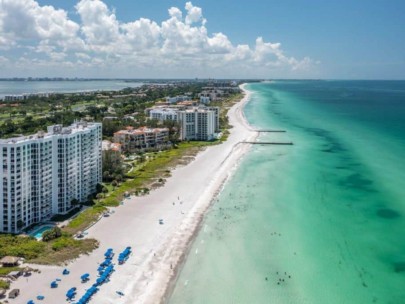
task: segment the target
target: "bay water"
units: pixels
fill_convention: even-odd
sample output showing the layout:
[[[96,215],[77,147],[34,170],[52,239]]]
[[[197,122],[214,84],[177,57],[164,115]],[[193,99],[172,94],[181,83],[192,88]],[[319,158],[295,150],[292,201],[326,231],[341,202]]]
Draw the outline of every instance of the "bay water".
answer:
[[[7,95],[16,95],[40,93],[71,93],[91,91],[97,91],[120,90],[129,87],[138,87],[143,84],[139,82],[127,82],[120,80],[88,80],[66,81],[20,81],[4,80],[0,82],[0,99],[3,99]]]
[[[254,145],[243,159],[206,216],[202,228],[194,242],[179,276],[169,303],[173,304],[282,303],[389,303],[402,304],[405,300],[405,81],[275,81],[246,85],[253,95],[244,112],[249,122],[256,128],[285,130],[285,133],[262,133],[258,140],[265,141],[294,142],[293,146]]]

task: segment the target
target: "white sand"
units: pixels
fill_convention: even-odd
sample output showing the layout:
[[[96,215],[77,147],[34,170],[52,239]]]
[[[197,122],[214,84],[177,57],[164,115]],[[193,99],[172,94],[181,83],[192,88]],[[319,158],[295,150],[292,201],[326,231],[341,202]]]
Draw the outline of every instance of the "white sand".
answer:
[[[222,144],[210,147],[197,155],[196,159],[187,165],[173,170],[164,187],[158,189],[143,197],[135,197],[125,200],[125,204],[114,209],[115,213],[103,219],[89,229],[87,237],[95,238],[100,241],[100,247],[89,255],[81,257],[67,265],[71,273],[67,276],[62,275],[63,267],[49,266],[33,266],[41,270],[41,274],[34,274],[28,278],[19,278],[10,288],[21,288],[21,294],[16,300],[9,300],[10,303],[25,303],[32,298],[36,302],[53,304],[66,302],[65,294],[69,288],[76,287],[78,292],[77,301],[85,292],[96,280],[98,264],[104,260],[103,253],[111,246],[116,254],[114,262],[121,251],[127,246],[133,247],[133,253],[125,264],[115,266],[116,271],[111,275],[110,282],[104,284],[90,302],[99,304],[110,303],[158,303],[163,301],[175,278],[177,268],[186,254],[187,249],[197,231],[204,214],[239,160],[249,150],[249,145],[238,142],[255,139],[257,132],[252,131],[243,116],[243,107],[249,98],[249,92],[244,90],[245,96],[242,101],[231,108],[228,115],[230,123],[233,127],[227,141]],[[80,276],[85,272],[90,273],[90,281],[84,284],[80,283]],[[57,289],[51,289],[50,284],[56,277],[62,280]],[[36,296],[40,294],[45,296],[44,301],[36,301]],[[115,291],[123,291],[124,296],[120,297]],[[158,219],[164,219],[164,225],[159,224]]]

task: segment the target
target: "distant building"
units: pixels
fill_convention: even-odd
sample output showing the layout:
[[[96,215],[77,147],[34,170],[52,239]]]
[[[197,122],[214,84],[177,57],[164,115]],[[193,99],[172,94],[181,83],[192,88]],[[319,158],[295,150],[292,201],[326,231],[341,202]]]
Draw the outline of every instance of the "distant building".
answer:
[[[19,101],[26,100],[33,97],[49,97],[50,94],[48,93],[31,93],[31,94],[13,95],[7,95],[3,97],[4,101],[11,102],[15,101]]]
[[[114,143],[107,140],[103,140],[102,143],[102,156],[104,161],[106,158],[110,158],[110,160],[114,163],[118,163],[121,158],[122,145],[119,143]]]
[[[165,128],[155,128],[153,129],[144,127],[136,129],[127,126],[126,130],[121,130],[115,133],[114,134],[114,142],[121,144],[123,151],[131,153],[147,149],[154,148],[164,148],[170,145],[168,138],[169,134],[169,129]]]
[[[178,111],[178,120],[180,124],[181,128],[180,137],[181,140],[199,140],[204,141],[211,140],[215,138],[215,112],[213,111],[201,108],[194,108],[185,110],[181,111]]]
[[[176,103],[179,102],[186,101],[191,99],[191,96],[185,95],[178,95],[180,96],[170,97],[166,97],[166,102],[170,104]]]
[[[205,104],[209,104],[210,102],[210,97],[208,96],[200,96],[200,103]]]
[[[7,95],[4,97],[4,101],[10,102],[15,101],[19,101],[27,99],[25,95]]]
[[[105,116],[104,118],[103,116],[103,121],[105,121],[110,120],[108,121],[116,120],[119,118],[115,116]]]
[[[150,110],[149,115],[150,118],[162,121],[169,120],[173,121],[177,121],[177,110],[169,108],[156,108],[158,109],[154,109]]]
[[[157,108],[149,111],[149,117],[152,119],[156,119],[162,121],[166,120],[177,121],[180,125],[181,130],[180,135],[180,140],[211,140],[215,137],[215,133],[219,132],[219,107],[198,106],[182,106],[179,105],[166,108]]]
[[[121,152],[122,146],[120,143],[116,143],[108,141],[109,140],[103,140],[102,143],[102,151],[106,151],[113,150],[111,151]]]
[[[69,212],[72,207],[71,203],[73,199],[85,201],[89,195],[96,191],[96,185],[101,182],[102,176],[101,153],[101,123],[93,123],[79,122],[67,127],[56,125],[48,127],[48,133],[40,132],[35,135],[0,140],[0,162],[3,166],[0,170],[0,178],[3,184],[0,190],[0,232],[11,233],[16,233],[29,226],[48,219],[55,214],[63,214]]]

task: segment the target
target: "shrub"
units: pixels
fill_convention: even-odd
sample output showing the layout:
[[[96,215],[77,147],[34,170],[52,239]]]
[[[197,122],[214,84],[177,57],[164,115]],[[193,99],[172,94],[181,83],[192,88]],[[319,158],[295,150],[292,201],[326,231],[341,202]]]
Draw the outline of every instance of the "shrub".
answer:
[[[38,257],[43,251],[45,247],[45,244],[41,242],[37,242],[36,238],[28,237],[24,237],[9,235],[0,235],[0,257],[3,257],[7,255],[22,257],[29,259]]]
[[[52,243],[52,249],[55,251],[59,251],[63,249],[64,248],[77,246],[76,241],[71,238],[67,238],[63,237],[64,238],[60,238]]]
[[[6,281],[2,280],[0,280],[0,289],[9,289],[10,285],[10,283]]]
[[[42,241],[48,242],[54,239],[58,238],[62,236],[62,232],[60,228],[59,227],[55,227],[51,229],[44,232],[42,236]]]

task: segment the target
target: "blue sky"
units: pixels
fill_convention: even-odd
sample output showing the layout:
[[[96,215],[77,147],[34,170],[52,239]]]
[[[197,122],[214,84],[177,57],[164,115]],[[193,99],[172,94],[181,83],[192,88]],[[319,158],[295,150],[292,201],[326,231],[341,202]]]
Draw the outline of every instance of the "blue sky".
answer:
[[[108,77],[165,77],[296,78],[353,79],[405,79],[405,1],[393,0],[382,1],[378,0],[335,1],[329,0],[252,0],[248,1],[212,0],[191,1],[143,0],[121,1],[111,0],[0,0],[0,77],[27,76]]]

